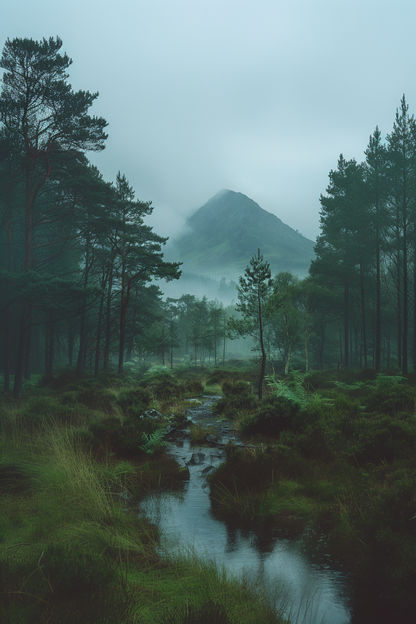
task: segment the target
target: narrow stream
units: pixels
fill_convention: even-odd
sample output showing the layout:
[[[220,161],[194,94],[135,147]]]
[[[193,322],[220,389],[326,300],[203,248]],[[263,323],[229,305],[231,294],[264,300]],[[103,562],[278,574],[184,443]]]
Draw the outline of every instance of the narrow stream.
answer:
[[[180,464],[188,466],[190,477],[182,491],[160,491],[151,494],[142,501],[141,509],[151,521],[159,526],[161,533],[161,551],[174,552],[176,548],[182,553],[187,546],[199,556],[212,560],[232,573],[245,578],[267,593],[268,597],[294,621],[305,623],[349,624],[351,620],[349,593],[349,579],[341,564],[336,562],[327,551],[325,536],[308,527],[303,529],[298,526],[281,528],[260,526],[247,528],[218,518],[209,497],[209,487],[206,480],[207,475],[225,459],[224,445],[229,439],[241,444],[231,423],[223,421],[220,425],[216,423],[218,445],[213,448],[191,446],[186,432],[179,433],[168,449],[169,454],[175,457]],[[194,422],[216,422],[210,408],[215,397],[204,397],[203,403],[187,411]]]

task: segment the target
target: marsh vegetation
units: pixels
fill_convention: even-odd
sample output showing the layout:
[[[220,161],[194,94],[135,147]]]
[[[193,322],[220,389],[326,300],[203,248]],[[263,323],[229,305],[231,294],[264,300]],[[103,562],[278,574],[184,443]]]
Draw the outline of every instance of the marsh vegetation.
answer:
[[[416,377],[387,372],[343,370],[301,374],[294,372],[283,380],[268,377],[262,401],[256,396],[256,371],[248,369],[212,369],[207,376],[197,379],[193,373],[179,368],[176,374],[160,368],[141,377],[108,375],[78,377],[71,371],[40,379],[19,403],[3,397],[1,408],[1,524],[0,565],[2,585],[1,615],[4,621],[94,622],[203,622],[209,612],[221,623],[280,622],[279,615],[252,589],[199,559],[174,556],[161,559],[157,551],[158,531],[140,512],[140,498],[156,488],[181,488],[188,471],[165,454],[166,431],[186,427],[187,399],[200,396],[206,388],[221,396],[214,408],[218,416],[232,419],[245,446],[226,445],[226,460],[209,476],[211,503],[218,517],[283,526],[291,522],[314,525],[324,532],[332,550],[351,568],[354,580],[354,602],[381,602],[404,614],[414,602],[416,548],[415,521]],[[206,425],[194,425],[190,434],[199,445],[212,430]]]

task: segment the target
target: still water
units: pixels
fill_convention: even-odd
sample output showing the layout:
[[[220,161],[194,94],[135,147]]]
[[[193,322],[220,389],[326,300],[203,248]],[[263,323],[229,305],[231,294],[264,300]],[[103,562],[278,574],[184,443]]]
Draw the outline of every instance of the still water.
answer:
[[[295,530],[288,528],[278,530],[274,527],[244,527],[225,521],[217,516],[209,496],[209,487],[206,481],[207,474],[224,460],[225,454],[221,448],[190,448],[189,440],[185,439],[170,446],[169,453],[189,468],[190,478],[181,492],[156,492],[145,498],[141,505],[142,512],[153,522],[159,526],[161,533],[161,551],[184,552],[184,546],[188,546],[191,551],[212,561],[261,588],[276,604],[276,608],[281,609],[296,622],[307,624],[349,624],[351,620],[349,593],[350,580],[342,565],[333,560],[326,548],[325,536],[309,528],[302,529],[300,522]]]

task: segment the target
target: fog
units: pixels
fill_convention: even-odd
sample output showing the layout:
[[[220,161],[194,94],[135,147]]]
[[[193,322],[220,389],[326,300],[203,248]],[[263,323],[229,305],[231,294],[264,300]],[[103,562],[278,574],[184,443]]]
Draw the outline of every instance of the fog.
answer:
[[[156,208],[149,221],[159,235],[175,237],[189,216],[223,187],[245,194],[313,241],[319,232],[319,196],[326,188],[329,170],[335,167],[340,153],[361,160],[369,137],[378,123],[384,137],[392,128],[395,113],[404,92],[413,112],[416,106],[416,84],[413,70],[416,5],[410,1],[365,0],[337,3],[328,0],[284,2],[280,0],[190,0],[139,2],[120,0],[116,5],[105,0],[73,1],[70,5],[40,1],[16,0],[1,7],[0,41],[16,37],[40,38],[59,35],[73,61],[69,76],[74,88],[100,92],[92,111],[108,120],[109,138],[105,152],[90,157],[108,180],[114,180],[118,171],[125,173],[140,200],[151,200]]]

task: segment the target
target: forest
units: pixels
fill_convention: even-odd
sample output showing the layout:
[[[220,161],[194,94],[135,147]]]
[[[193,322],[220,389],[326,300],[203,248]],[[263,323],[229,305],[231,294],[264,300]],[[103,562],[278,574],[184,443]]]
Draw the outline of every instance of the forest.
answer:
[[[310,529],[322,531],[330,547],[347,566],[351,577],[351,622],[388,621],[397,614],[405,624],[410,606],[414,614],[416,486],[416,123],[404,95],[385,141],[378,126],[370,137],[363,162],[341,156],[320,199],[320,231],[308,277],[301,280],[288,271],[272,275],[266,258],[255,248],[230,304],[189,293],[165,298],[162,285],[180,279],[181,261],[166,262],[163,251],[166,240],[145,223],[154,208],[150,202],[140,201],[121,169],[109,183],[86,156],[105,149],[108,121],[89,112],[99,94],[71,89],[68,70],[72,62],[58,37],[39,40],[7,39],[0,61],[3,72],[0,101],[0,289],[2,395],[0,405],[0,534],[0,616],[6,622],[196,624],[287,624],[298,620],[275,607],[259,588],[230,576],[197,557],[160,557],[158,528],[139,512],[144,497],[154,490],[185,491],[190,466],[181,466],[165,451],[169,444],[221,450],[224,461],[209,474],[206,482],[214,514],[260,536],[267,527],[295,531],[297,539]],[[202,402],[207,395],[215,402],[204,422],[191,422],[189,401]],[[222,444],[219,432],[231,429],[239,439]],[[229,302],[229,287],[220,281]]]
[[[121,373],[126,362],[173,361],[174,356],[198,363],[224,356],[225,339],[233,334],[226,320],[236,312],[215,300],[199,299],[185,292],[178,298],[163,299],[163,283],[180,278],[180,262],[166,262],[163,258],[164,239],[145,223],[153,208],[150,202],[139,201],[125,176],[118,171],[115,182],[106,182],[96,167],[89,163],[86,153],[105,149],[107,121],[87,113],[98,95],[85,91],[73,92],[68,82],[69,57],[59,52],[63,42],[51,39],[40,42],[17,40],[6,43],[1,61],[4,72],[1,97],[0,204],[3,225],[1,236],[2,368],[4,372],[4,391],[8,393],[12,378],[14,398],[21,396],[23,384],[35,373],[52,374],[55,365],[77,366],[77,371],[108,371],[114,364]],[[391,132],[384,143],[377,127],[370,138],[363,163],[339,157],[337,169],[330,171],[328,188],[321,198],[320,230],[308,279],[299,280],[289,273],[277,273],[264,296],[270,300],[265,311],[265,345],[270,366],[282,363],[287,373],[294,356],[306,369],[339,366],[410,369],[416,364],[416,284],[415,177],[416,127],[403,95]],[[230,346],[231,352],[251,351],[240,343]]]

